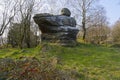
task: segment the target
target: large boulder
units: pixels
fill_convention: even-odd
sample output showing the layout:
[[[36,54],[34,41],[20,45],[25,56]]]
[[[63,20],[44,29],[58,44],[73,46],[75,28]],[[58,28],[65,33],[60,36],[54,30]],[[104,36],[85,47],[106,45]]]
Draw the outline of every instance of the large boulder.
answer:
[[[36,14],[33,18],[34,18],[35,23],[39,25],[39,29],[41,30],[42,34],[42,40],[44,40],[55,43],[58,43],[62,45],[74,45],[72,44],[76,43],[76,36],[79,30],[76,28],[76,22],[74,18],[68,16],[72,15],[71,14],[69,10],[65,8],[63,8],[61,12],[62,15],[54,15],[47,13]]]

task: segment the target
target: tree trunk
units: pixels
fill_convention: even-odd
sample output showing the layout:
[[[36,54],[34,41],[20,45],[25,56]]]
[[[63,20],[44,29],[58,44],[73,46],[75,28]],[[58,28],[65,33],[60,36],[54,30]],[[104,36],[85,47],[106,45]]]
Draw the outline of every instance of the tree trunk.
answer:
[[[85,42],[86,34],[86,14],[84,10],[83,13],[83,17],[82,22],[83,34],[83,39]]]
[[[85,22],[82,23],[83,27],[83,39],[85,42],[86,34]]]
[[[27,31],[26,36],[27,36],[26,40],[27,48],[30,48],[31,47],[30,42],[30,26],[26,27],[28,28]]]

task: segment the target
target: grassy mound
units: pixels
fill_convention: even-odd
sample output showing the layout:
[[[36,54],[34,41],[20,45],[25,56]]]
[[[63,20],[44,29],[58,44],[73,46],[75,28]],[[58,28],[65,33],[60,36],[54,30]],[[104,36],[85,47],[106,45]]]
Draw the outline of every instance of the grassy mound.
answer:
[[[120,67],[119,69],[120,63],[120,49],[118,48],[114,48],[94,45],[88,44],[79,44],[75,47],[64,47],[52,45],[44,44],[35,48],[27,49],[19,50],[21,49],[1,49],[0,52],[0,58],[11,58],[17,60],[21,59],[19,58],[30,57],[34,57],[38,59],[46,57],[49,58],[55,56],[57,60],[57,65],[58,63],[61,67],[60,68],[61,70],[70,71],[69,75],[70,74],[75,74],[71,76],[79,78],[78,80],[119,80],[120,78]]]

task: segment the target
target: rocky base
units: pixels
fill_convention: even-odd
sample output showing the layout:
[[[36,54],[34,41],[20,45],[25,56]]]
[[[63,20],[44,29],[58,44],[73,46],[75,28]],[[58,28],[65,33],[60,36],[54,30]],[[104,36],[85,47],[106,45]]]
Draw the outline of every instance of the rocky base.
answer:
[[[67,37],[63,36],[63,34],[60,35],[60,33],[54,33],[52,34],[42,34],[42,40],[43,42],[47,42],[51,43],[55,45],[68,46],[76,46],[77,42],[77,41],[73,39],[69,39],[68,35]],[[60,36],[61,36],[61,37],[60,38]]]

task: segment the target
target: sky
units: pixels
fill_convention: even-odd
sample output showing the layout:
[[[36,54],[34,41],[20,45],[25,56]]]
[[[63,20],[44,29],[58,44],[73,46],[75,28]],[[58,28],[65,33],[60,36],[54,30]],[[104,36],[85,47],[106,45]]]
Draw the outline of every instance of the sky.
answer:
[[[108,19],[108,23],[109,22],[111,26],[120,18],[120,9],[119,11],[120,7],[120,0],[99,0],[100,5],[101,5],[105,8],[106,12],[106,15]],[[0,11],[2,9],[0,5]],[[42,12],[47,11],[49,10],[45,10]],[[1,3],[2,0],[0,0]],[[46,1],[48,0],[44,0]],[[53,1],[54,1],[55,0],[53,0]],[[65,0],[63,0],[63,1],[64,1]],[[44,3],[45,3],[45,2],[44,1]],[[45,7],[46,7],[46,6],[45,5]],[[74,11],[73,10],[73,12],[74,12]]]
[[[120,0],[100,0],[100,4],[105,8],[107,17],[110,24],[111,25],[113,25],[119,18],[120,20]]]

